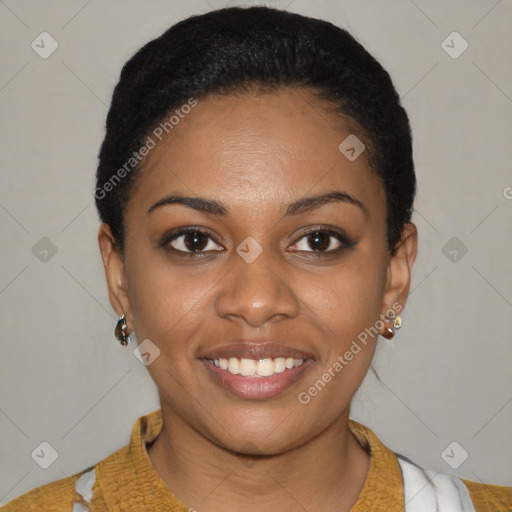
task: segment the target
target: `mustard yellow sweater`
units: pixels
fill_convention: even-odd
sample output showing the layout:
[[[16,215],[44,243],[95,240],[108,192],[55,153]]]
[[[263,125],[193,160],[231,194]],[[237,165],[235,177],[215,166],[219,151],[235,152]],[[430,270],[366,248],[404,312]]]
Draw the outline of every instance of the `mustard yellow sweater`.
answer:
[[[171,492],[153,467],[146,451],[146,445],[156,438],[162,427],[162,417],[160,409],[138,419],[133,428],[130,443],[104,459],[94,466],[72,476],[39,487],[13,500],[2,508],[2,512],[83,512],[88,510],[96,512],[138,512],[147,511],[188,512],[193,509],[179,501]],[[356,504],[352,507],[351,512],[404,512],[403,477],[395,454],[386,447],[368,427],[349,419],[349,428],[371,456],[368,474]],[[476,512],[512,512],[512,487],[488,485],[461,479],[468,490]]]

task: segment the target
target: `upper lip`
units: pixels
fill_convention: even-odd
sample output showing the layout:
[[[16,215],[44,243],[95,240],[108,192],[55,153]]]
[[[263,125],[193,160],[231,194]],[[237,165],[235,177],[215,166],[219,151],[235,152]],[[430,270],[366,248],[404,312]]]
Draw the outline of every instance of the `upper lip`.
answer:
[[[251,359],[278,358],[277,357],[300,359],[314,358],[311,354],[295,348],[276,342],[238,342],[210,349],[201,354],[198,358],[215,360],[221,358],[228,358],[233,357]]]

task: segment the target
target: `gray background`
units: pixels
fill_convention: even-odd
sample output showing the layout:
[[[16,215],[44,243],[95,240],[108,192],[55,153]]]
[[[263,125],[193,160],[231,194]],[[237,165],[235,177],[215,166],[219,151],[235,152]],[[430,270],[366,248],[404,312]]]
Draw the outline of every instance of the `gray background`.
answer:
[[[185,16],[236,3],[227,1],[28,1],[0,0],[1,75],[0,104],[2,111],[0,213],[2,240],[0,271],[1,344],[0,397],[0,505],[34,487],[83,470],[127,443],[135,419],[159,407],[155,388],[145,369],[129,349],[122,349],[112,335],[116,318],[109,304],[96,238],[98,223],[93,202],[95,164],[110,97],[123,63],[143,44]],[[370,373],[353,402],[352,417],[370,427],[388,447],[433,470],[500,485],[512,484],[510,429],[512,423],[511,348],[512,286],[512,182],[511,161],[512,87],[512,2],[491,0],[471,1],[327,1],[287,0],[268,3],[333,22],[351,31],[389,70],[411,119],[419,189],[414,220],[419,229],[419,256],[415,267],[412,292],[403,317],[404,325],[391,344],[381,338],[374,362],[384,385]],[[60,46],[48,59],[42,59],[30,46],[43,30],[49,32]],[[30,456],[43,440],[58,452],[58,459],[45,471]],[[455,60],[440,45],[455,30],[469,43],[469,48]],[[440,455],[454,440],[458,442],[448,460]],[[447,463],[463,459],[463,448],[470,456],[454,470]],[[458,41],[447,39],[454,52],[461,48]],[[58,250],[53,256],[48,243],[46,236]]]

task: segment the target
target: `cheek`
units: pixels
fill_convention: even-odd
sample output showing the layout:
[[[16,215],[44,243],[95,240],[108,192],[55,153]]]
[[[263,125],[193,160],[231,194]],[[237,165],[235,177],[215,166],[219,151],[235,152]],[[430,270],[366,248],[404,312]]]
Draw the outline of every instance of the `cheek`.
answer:
[[[140,254],[132,260],[131,265],[127,264],[128,274],[130,303],[134,321],[134,327],[139,340],[149,338],[161,348],[165,346],[165,350],[176,350],[180,348],[179,344],[171,342],[189,338],[203,319],[208,302],[211,298],[211,291],[218,279],[214,278],[213,272],[209,272],[204,269],[173,265],[165,258],[150,252]]]
[[[367,373],[375,351],[377,338],[376,331],[371,329],[379,318],[385,278],[385,264],[377,264],[379,259],[362,253],[352,259],[332,273],[315,292],[310,293],[311,304],[315,304],[311,318],[320,317],[322,328],[320,358],[318,366],[302,384],[297,393],[297,398],[302,408],[300,413],[304,421],[317,425],[322,425],[331,421],[349,404]]]
[[[386,279],[385,253],[382,258],[371,251],[360,250],[351,254],[344,263],[332,268],[329,272],[321,276],[313,276],[305,274],[297,281],[296,290],[299,297],[324,323],[330,327],[339,340],[344,342],[355,337],[368,326],[374,324],[380,314]]]

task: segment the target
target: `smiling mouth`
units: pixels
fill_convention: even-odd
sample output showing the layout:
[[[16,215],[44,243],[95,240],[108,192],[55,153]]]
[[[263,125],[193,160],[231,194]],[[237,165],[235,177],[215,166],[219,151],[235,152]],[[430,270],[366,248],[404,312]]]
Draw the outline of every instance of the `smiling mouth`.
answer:
[[[213,364],[218,368],[231,374],[251,378],[261,378],[268,377],[285,372],[290,369],[298,367],[304,364],[305,358],[297,359],[290,357],[286,358],[282,357],[270,358],[251,359],[234,357],[229,358],[205,359]]]
[[[314,354],[282,343],[265,341],[255,342],[241,341],[209,349],[209,351],[200,353],[198,359],[207,371],[212,380],[222,388],[231,394],[243,399],[260,400],[275,398],[291,388],[306,374],[315,361]]]
[[[299,380],[314,362],[313,358],[271,357],[262,357],[258,359],[231,357],[218,357],[214,359],[210,357],[200,359],[214,381],[233,395],[245,399],[253,399],[257,400],[270,399],[276,397],[290,388]]]

